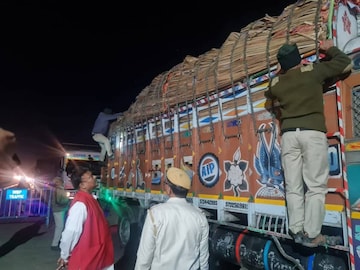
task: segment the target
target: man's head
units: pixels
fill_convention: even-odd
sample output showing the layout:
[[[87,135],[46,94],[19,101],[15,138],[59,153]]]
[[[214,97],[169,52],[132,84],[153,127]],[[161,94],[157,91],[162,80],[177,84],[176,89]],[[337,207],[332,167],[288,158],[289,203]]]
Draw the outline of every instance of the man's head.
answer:
[[[186,197],[187,193],[191,186],[191,180],[187,173],[183,170],[178,168],[172,167],[167,170],[165,183],[169,186],[176,197]]]
[[[63,179],[61,177],[57,176],[53,179],[53,184],[56,186],[62,186],[64,183]]]
[[[87,168],[82,167],[78,167],[71,175],[71,181],[75,189],[81,190],[86,192],[91,193],[93,189],[97,186],[97,182],[91,171]]]
[[[96,179],[90,170],[85,170],[81,172],[80,177],[79,189],[85,191],[89,193],[91,193],[96,186],[97,186],[97,182]]]
[[[301,63],[301,57],[298,48],[296,44],[283,44],[278,51],[277,58],[279,63],[280,63],[282,70],[286,71],[297,65]]]

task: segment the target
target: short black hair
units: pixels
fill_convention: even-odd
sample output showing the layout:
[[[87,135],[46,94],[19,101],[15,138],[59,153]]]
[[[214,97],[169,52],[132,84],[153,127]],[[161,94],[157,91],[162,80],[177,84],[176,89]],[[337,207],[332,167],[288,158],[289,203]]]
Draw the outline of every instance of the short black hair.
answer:
[[[188,189],[186,189],[183,187],[178,186],[174,184],[168,179],[166,179],[166,185],[167,183],[172,190],[176,197],[182,198],[186,198],[188,191]]]
[[[78,189],[81,182],[81,178],[85,173],[90,172],[89,168],[85,167],[80,167],[76,168],[71,175],[71,181],[75,189]]]

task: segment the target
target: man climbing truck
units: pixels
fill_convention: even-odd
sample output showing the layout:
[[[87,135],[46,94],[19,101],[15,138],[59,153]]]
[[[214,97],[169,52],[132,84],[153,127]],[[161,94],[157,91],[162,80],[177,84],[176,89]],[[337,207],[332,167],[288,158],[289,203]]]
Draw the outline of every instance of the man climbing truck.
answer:
[[[121,119],[112,124],[108,135],[114,151],[114,159],[109,161],[102,175],[103,186],[100,191],[100,198],[112,206],[108,217],[118,224],[120,239],[125,246],[132,235],[139,233],[147,210],[150,206],[166,200],[163,189],[167,168],[174,166],[185,169],[193,181],[187,200],[206,211],[210,227],[210,265],[215,268],[225,262],[247,269],[360,269],[360,201],[358,176],[360,171],[360,4],[358,0],[346,1],[304,0],[290,5],[277,17],[266,16],[229,35],[220,48],[211,50],[199,56],[186,56],[183,61],[169,70],[158,75],[140,93]],[[267,111],[264,93],[268,88],[269,80],[278,73],[277,52],[281,45],[297,43],[303,64],[327,61],[318,49],[319,41],[331,38],[335,45],[352,59],[353,68],[350,75],[324,85],[323,99],[327,130],[329,170],[328,191],[325,202],[326,211],[321,234],[341,238],[337,245],[309,248],[295,243],[289,234],[287,211],[285,200],[286,181],[281,163],[281,155],[279,123],[275,116]]]

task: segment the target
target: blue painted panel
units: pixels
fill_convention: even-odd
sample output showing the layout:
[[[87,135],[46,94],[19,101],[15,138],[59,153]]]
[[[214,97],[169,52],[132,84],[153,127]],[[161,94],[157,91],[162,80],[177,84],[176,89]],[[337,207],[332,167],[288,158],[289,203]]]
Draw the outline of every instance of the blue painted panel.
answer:
[[[358,199],[360,203],[360,163],[358,164],[353,164],[347,165],[348,184],[349,188],[349,196],[350,204],[353,205]]]

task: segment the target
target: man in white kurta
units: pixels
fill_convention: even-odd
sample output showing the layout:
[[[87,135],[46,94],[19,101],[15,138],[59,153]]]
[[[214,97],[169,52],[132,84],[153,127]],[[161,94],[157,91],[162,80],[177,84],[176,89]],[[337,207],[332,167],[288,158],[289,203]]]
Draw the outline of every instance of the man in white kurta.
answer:
[[[67,266],[67,270],[84,269],[89,270],[93,269],[100,270],[114,270],[114,253],[110,230],[101,208],[95,197],[91,193],[97,184],[96,179],[89,170],[85,170],[80,174],[81,178],[78,182],[78,190],[70,207],[64,231],[62,233],[60,245],[61,251],[58,261],[58,266]],[[84,256],[85,253],[88,257]]]
[[[169,197],[167,202],[153,206],[148,211],[143,228],[137,255],[135,270],[143,270],[147,269],[158,270],[197,270],[199,269],[204,270],[209,269],[208,261],[209,257],[209,244],[208,240],[209,232],[209,226],[205,214],[199,209],[186,201],[186,196],[192,182],[186,172],[180,169],[173,167],[168,169],[167,178],[164,188]]]

